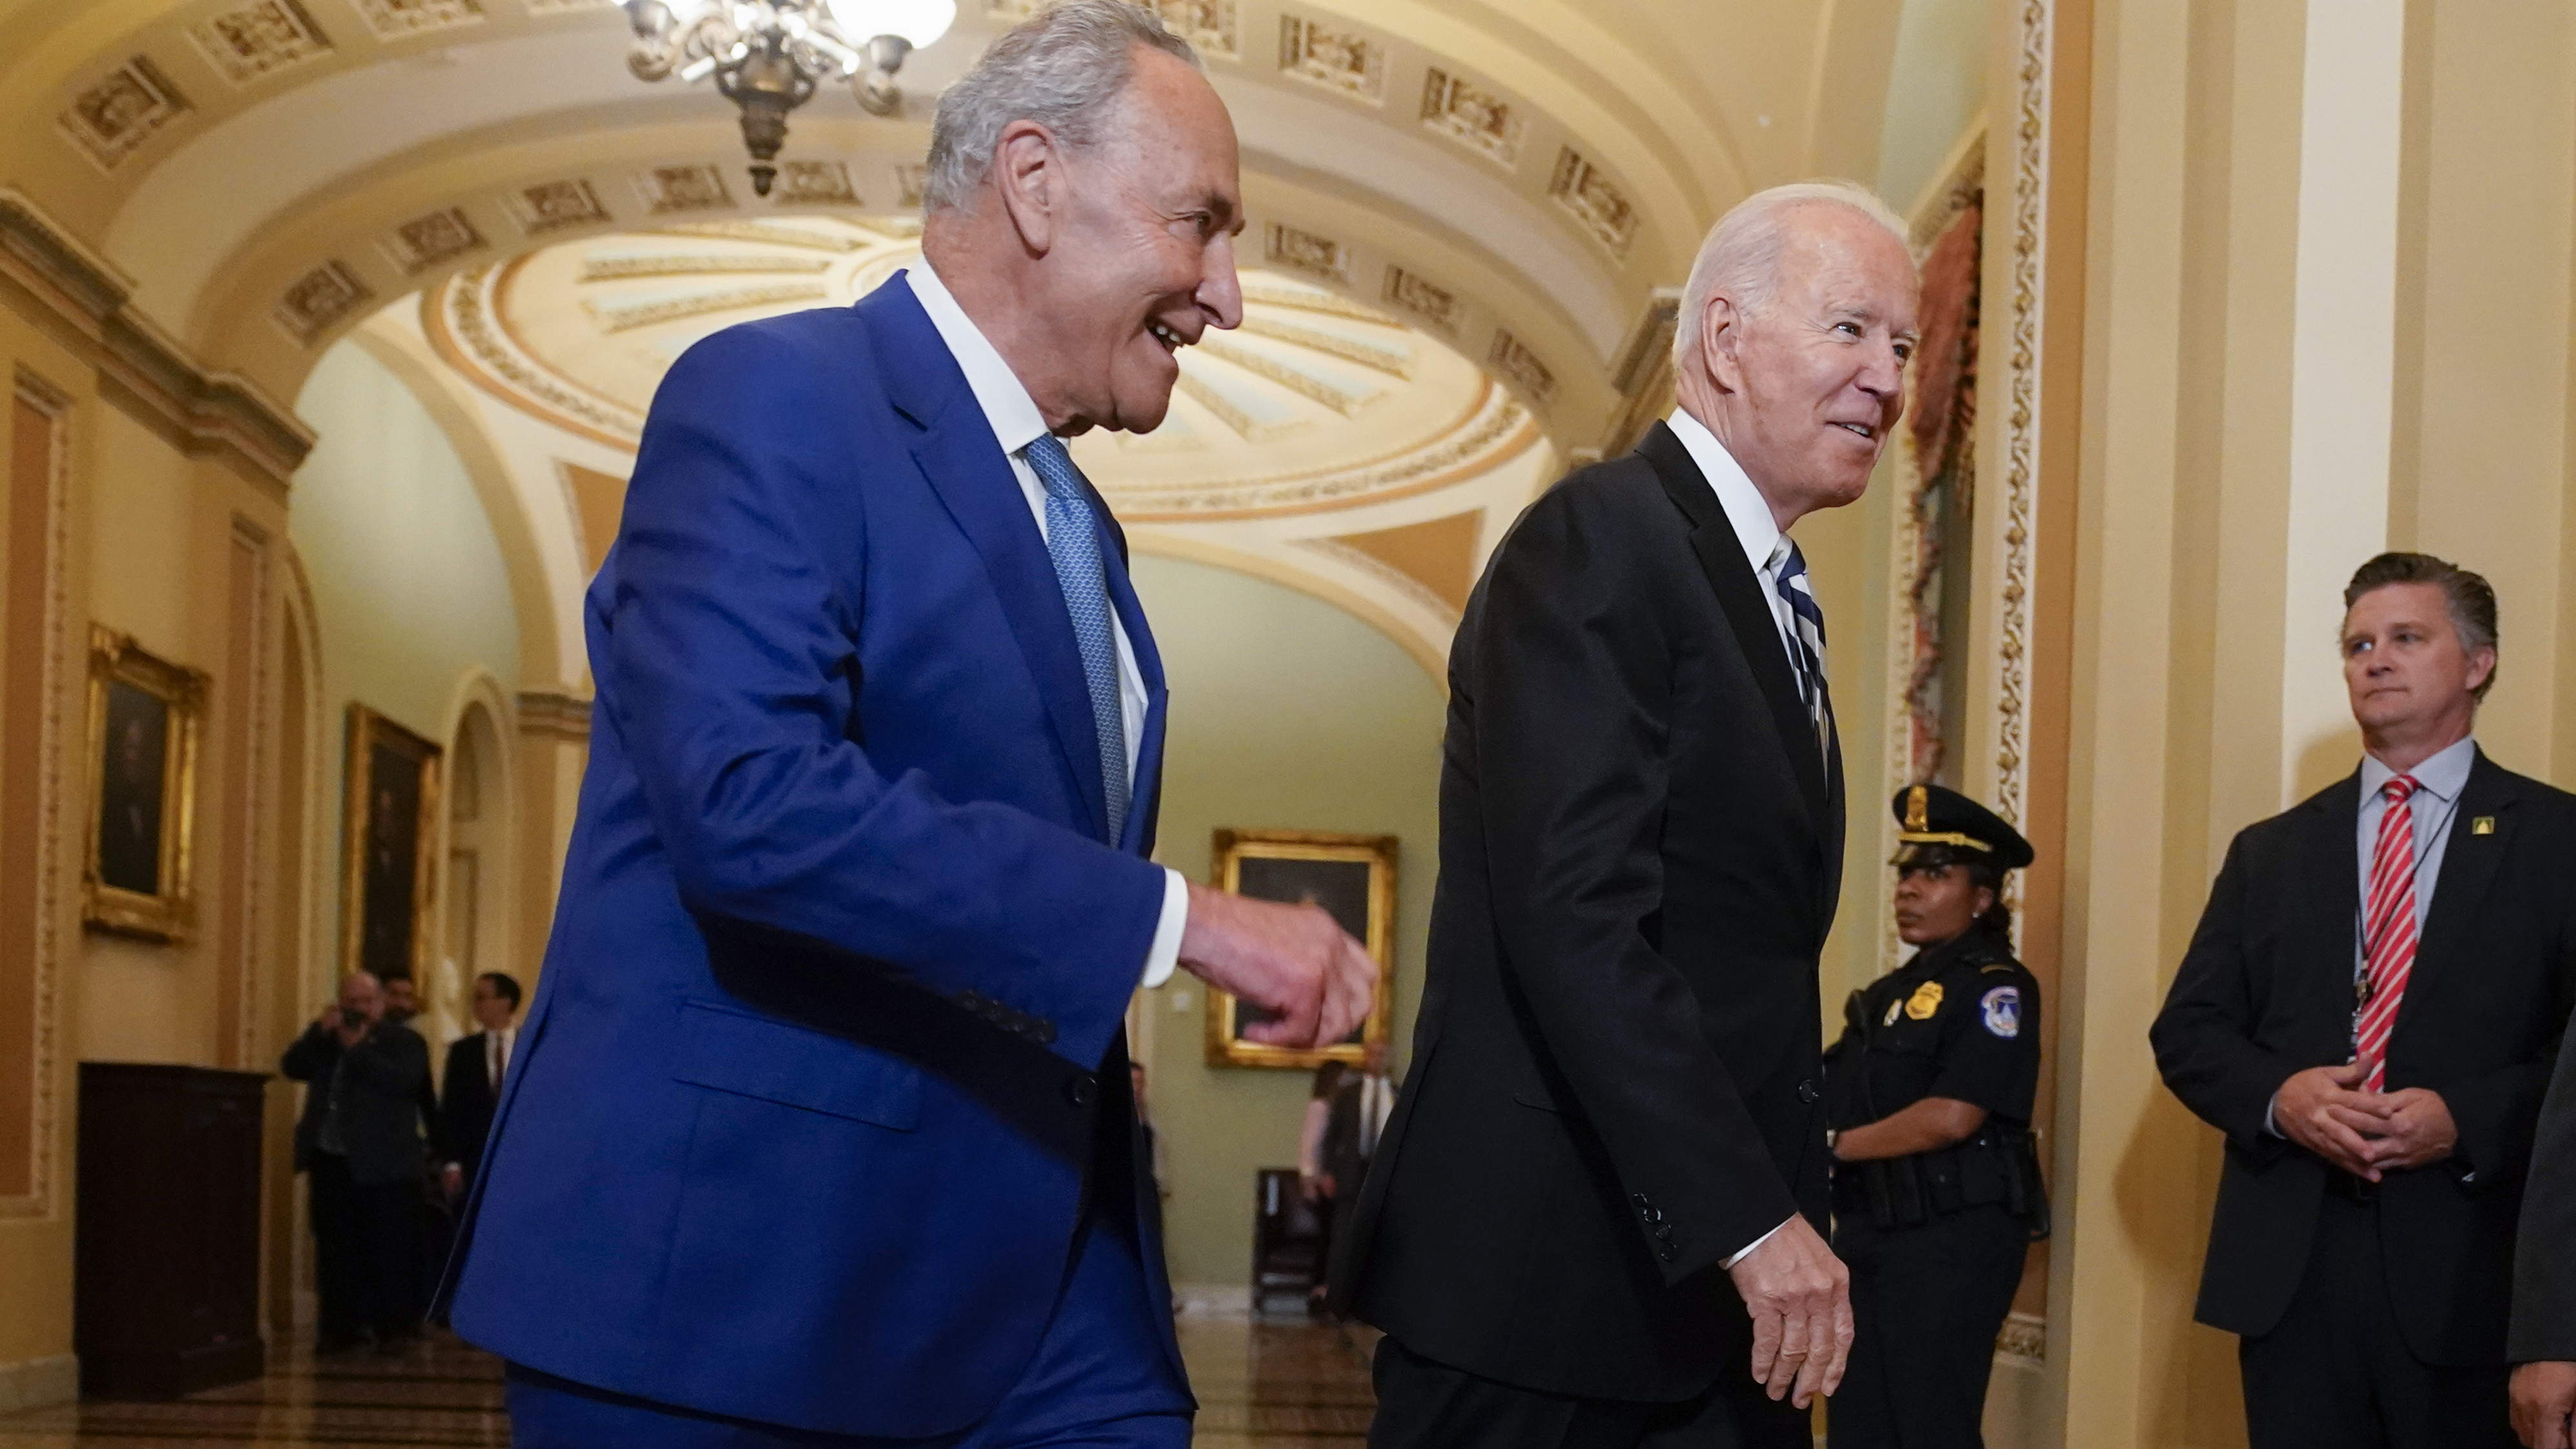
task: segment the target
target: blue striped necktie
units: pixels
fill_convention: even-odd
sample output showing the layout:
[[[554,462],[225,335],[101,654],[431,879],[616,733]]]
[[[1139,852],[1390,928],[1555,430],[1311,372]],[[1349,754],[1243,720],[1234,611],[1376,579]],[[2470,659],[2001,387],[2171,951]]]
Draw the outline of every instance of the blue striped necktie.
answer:
[[[1774,578],[1776,591],[1790,611],[1792,625],[1790,650],[1801,700],[1805,705],[1822,751],[1826,736],[1823,689],[1825,640],[1823,612],[1813,593],[1802,554],[1791,539],[1781,536],[1765,565]]]
[[[1111,843],[1121,840],[1131,795],[1118,665],[1097,520],[1086,485],[1061,439],[1043,434],[1024,448],[1024,455],[1045,488],[1046,544],[1069,611],[1084,672],[1095,725]]]

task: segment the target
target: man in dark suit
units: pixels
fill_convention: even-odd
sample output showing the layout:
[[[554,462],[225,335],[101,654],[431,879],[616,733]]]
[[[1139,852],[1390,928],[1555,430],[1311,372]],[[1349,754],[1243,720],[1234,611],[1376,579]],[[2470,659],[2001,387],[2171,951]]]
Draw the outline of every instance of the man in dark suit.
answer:
[[[1372,1447],[1808,1444],[1808,1403],[1837,1384],[1852,1334],[1845,1274],[1823,1241],[1828,1185],[1820,1099],[1819,957],[1836,903],[1844,830],[1840,762],[1822,673],[1822,617],[1786,528],[1806,513],[1858,500],[1900,410],[1918,286],[1900,223],[1859,187],[1825,182],[1773,190],[1741,203],[1710,234],[1685,290],[1675,354],[1679,411],[1631,456],[1575,472],[1529,508],[1497,551],[1466,612],[1452,654],[1439,874],[1423,1003],[1408,1077],[1344,1244],[1356,1315],[1383,1328]]]
[[[308,1177],[310,1227],[316,1242],[317,1351],[350,1349],[371,1333],[380,1352],[399,1352],[416,1334],[420,1197],[426,1160],[420,1102],[429,1077],[427,1046],[408,1026],[384,1020],[382,985],[363,970],[344,977],[337,1000],[281,1056],[281,1074],[309,1085],[294,1141],[296,1169]]]
[[[1374,963],[1322,910],[1208,892],[1151,863],[1167,694],[1115,523],[1061,441],[1095,427],[1150,431],[1167,411],[1181,347],[1242,318],[1232,241],[1244,223],[1231,121],[1186,44],[1121,0],[1066,0],[1004,35],[941,98],[929,155],[923,263],[848,308],[813,310],[719,331],[678,360],[654,400],[614,546],[586,599],[596,721],[549,952],[464,1220],[449,1292],[458,1332],[508,1359],[516,1445],[1182,1445],[1191,1423],[1120,1027],[1133,992],[1181,965],[1276,1016],[1257,1039],[1302,1047],[1348,1034],[1372,1003]]]
[[[2508,1357],[2516,1364],[2510,1385],[2515,1430],[2529,1449],[2576,1449],[2576,1331],[2576,1210],[2576,1036],[2564,1040],[2538,1123],[2519,1227]]]
[[[2165,1084],[2225,1137],[2225,1159],[2196,1318],[2239,1336],[2249,1436],[2256,1449],[2290,1445],[2508,1447],[2506,1331],[2518,1215],[2540,1102],[2576,990],[2576,798],[2498,767],[2478,750],[2471,728],[2496,669],[2496,599],[2483,578],[2427,555],[2395,553],[2366,562],[2346,588],[2342,648],[2348,692],[2367,752],[2356,774],[2236,836],[2151,1037]]]
[[[449,1200],[461,1200],[480,1164],[503,1082],[517,1041],[515,1019],[523,994],[519,983],[506,973],[489,972],[478,975],[472,988],[471,1011],[480,1029],[450,1045],[444,1071],[439,1115],[443,1150],[448,1156],[442,1175]]]
[[[1366,1175],[1394,1103],[1397,1087],[1388,1074],[1388,1046],[1381,1040],[1366,1045],[1360,1071],[1342,1076],[1330,1099],[1317,1155],[1331,1216],[1326,1243],[1348,1233]],[[1331,1301],[1347,1299],[1347,1285],[1337,1285]],[[1337,1254],[1330,1266],[1347,1265],[1348,1259]]]

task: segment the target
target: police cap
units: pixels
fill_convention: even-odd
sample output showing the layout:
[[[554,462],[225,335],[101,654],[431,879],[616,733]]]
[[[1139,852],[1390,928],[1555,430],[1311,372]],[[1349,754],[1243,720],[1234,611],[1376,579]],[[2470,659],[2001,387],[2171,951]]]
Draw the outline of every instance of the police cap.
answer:
[[[2024,868],[2035,860],[2035,849],[2019,831],[1973,799],[1938,785],[1922,783],[1897,791],[1891,809],[1901,826],[1896,862],[1899,866],[1986,862],[2001,870]]]

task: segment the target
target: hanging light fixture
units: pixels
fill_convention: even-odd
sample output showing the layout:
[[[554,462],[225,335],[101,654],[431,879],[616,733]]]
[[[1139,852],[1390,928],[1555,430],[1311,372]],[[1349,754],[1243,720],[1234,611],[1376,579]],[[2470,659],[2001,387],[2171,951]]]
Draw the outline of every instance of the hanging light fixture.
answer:
[[[908,54],[942,37],[955,19],[955,0],[622,0],[636,38],[628,60],[633,74],[649,82],[676,75],[686,83],[713,77],[718,91],[738,106],[755,193],[768,196],[776,175],[774,160],[787,134],[787,117],[828,80],[847,80],[864,110],[881,117],[894,114],[902,99],[894,78]]]

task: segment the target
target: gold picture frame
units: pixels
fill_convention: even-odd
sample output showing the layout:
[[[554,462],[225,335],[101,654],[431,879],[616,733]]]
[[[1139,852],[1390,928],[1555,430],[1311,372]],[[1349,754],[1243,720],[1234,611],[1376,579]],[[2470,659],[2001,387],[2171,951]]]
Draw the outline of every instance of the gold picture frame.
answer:
[[[125,633],[93,624],[88,675],[87,755],[92,785],[83,886],[83,923],[90,929],[167,943],[185,942],[194,927],[192,837],[209,675],[150,654]]]
[[[341,957],[343,973],[366,970],[383,979],[419,976],[429,960],[436,933],[435,866],[439,822],[441,745],[409,731],[365,705],[352,702],[348,711],[344,781]]]
[[[1260,1018],[1230,994],[1211,987],[1206,996],[1206,1060],[1210,1065],[1311,1069],[1331,1060],[1359,1066],[1368,1046],[1386,1043],[1391,1032],[1398,837],[1301,831],[1217,829],[1213,835],[1212,884],[1229,893],[1282,901],[1311,900],[1323,906],[1366,947],[1379,966],[1376,997],[1366,1021],[1345,1041],[1302,1051],[1243,1040],[1242,1030]]]

